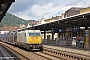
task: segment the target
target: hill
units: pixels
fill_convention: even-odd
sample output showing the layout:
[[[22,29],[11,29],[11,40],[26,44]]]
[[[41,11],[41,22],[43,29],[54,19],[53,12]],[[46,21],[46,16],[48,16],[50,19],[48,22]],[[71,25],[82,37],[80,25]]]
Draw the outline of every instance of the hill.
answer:
[[[20,25],[22,22],[23,20],[23,25],[24,23],[26,27],[29,21],[27,21],[18,17],[13,15],[9,13],[6,13],[6,17],[5,15],[0,24],[0,28],[2,25]]]

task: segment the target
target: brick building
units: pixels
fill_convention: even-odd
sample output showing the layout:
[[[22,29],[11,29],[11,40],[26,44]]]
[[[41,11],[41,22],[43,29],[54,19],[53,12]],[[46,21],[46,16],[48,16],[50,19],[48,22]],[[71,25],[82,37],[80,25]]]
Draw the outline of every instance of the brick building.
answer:
[[[54,16],[56,17],[51,16],[53,17],[45,20],[43,21],[48,22],[53,22],[53,21],[61,19],[61,16]]]
[[[88,8],[85,8],[81,10],[80,9],[80,14],[81,14],[85,13],[90,12],[90,7],[86,7]]]
[[[34,21],[30,22],[30,24],[31,26],[36,25],[40,22],[37,21]]]
[[[0,34],[4,34],[10,32],[8,31],[13,31],[18,29],[20,27],[13,25],[3,25],[0,29]]]
[[[83,8],[77,7],[73,7],[69,9],[70,10],[65,11],[64,16],[64,18],[75,15],[80,14],[80,10],[85,9]]]
[[[1,27],[1,31],[11,31],[16,30],[20,27],[13,25],[4,25]]]
[[[52,18],[46,19],[45,20],[41,19],[40,18],[39,24],[41,24],[51,22],[61,19],[61,16],[57,16],[53,17],[52,15]]]

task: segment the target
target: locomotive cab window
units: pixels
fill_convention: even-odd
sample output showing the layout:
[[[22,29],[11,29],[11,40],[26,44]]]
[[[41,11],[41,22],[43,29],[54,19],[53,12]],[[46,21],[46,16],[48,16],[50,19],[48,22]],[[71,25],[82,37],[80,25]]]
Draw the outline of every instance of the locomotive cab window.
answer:
[[[34,33],[29,33],[29,36],[34,36]]]
[[[34,34],[36,35],[34,36],[40,36],[40,33],[38,32]]]

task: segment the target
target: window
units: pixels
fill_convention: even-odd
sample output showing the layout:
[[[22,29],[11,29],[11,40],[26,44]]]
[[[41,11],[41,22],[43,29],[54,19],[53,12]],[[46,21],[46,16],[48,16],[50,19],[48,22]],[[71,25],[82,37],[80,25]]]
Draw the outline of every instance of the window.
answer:
[[[30,32],[29,35],[30,36],[40,36],[40,33],[38,32],[36,33],[32,32],[34,33]]]
[[[34,33],[29,33],[29,36],[34,36]]]
[[[40,36],[40,33],[38,32],[39,33],[35,33],[35,36]]]

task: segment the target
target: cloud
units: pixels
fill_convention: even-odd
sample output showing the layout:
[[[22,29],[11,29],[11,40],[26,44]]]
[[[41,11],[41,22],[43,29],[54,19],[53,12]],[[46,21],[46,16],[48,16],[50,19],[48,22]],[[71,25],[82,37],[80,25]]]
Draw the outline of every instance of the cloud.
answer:
[[[15,0],[17,1],[13,3],[9,10],[9,12],[15,15],[17,15],[21,18],[25,19],[26,20],[30,20],[34,19],[35,20],[39,20],[41,17],[43,12],[44,16],[45,20],[46,19],[53,16],[60,15],[70,8],[71,7],[85,7],[90,6],[90,1],[88,0],[68,0],[70,1],[62,0],[37,0],[39,1],[35,0],[32,0],[32,2],[30,3],[31,0],[25,0],[26,1],[22,0],[24,1],[20,0]]]
[[[42,14],[43,12],[43,14],[46,13],[51,12],[49,11],[53,10],[52,3],[48,3],[47,5],[42,5],[44,6],[38,5],[34,5],[32,8],[32,12],[37,16],[41,16]]]
[[[90,5],[90,0],[83,0],[83,3],[82,1],[77,4],[76,6],[81,7],[89,7]]]
[[[24,11],[28,9],[28,7],[31,7],[33,3],[34,2],[30,3],[31,2],[31,0],[23,0],[23,1],[22,0],[16,0],[11,6],[9,10],[9,12],[14,12],[14,13],[21,12],[21,11]],[[30,4],[29,3],[30,3]],[[29,5],[28,5],[29,4]],[[24,9],[23,9],[24,8]]]
[[[66,7],[58,5],[59,6],[53,6],[53,3],[49,3],[45,5],[40,6],[42,5],[35,5],[33,6],[31,12],[32,10],[32,13],[36,15],[36,17],[37,15],[39,19],[42,15],[43,12],[44,18],[47,18],[58,15],[58,13],[61,14],[65,11],[71,7],[72,6],[66,6]],[[61,12],[60,13],[60,11],[61,11]]]
[[[24,14],[20,12],[21,13],[13,13],[13,15],[14,15],[21,18],[25,20],[35,20],[36,18],[28,16],[27,14]]]

